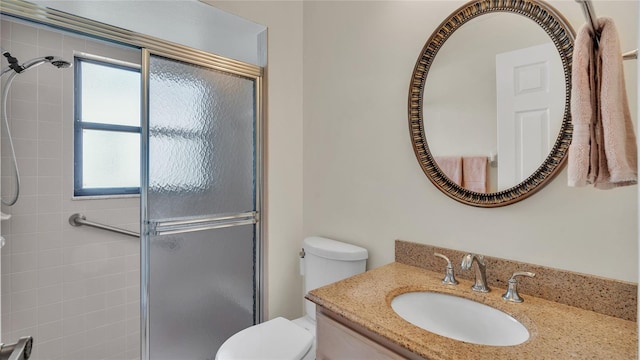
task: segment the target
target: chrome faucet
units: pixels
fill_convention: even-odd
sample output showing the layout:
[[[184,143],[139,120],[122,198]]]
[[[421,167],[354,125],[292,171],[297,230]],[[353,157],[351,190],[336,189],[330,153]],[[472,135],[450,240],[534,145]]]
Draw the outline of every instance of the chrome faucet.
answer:
[[[463,257],[461,266],[463,270],[469,270],[472,266],[475,259],[476,264],[475,275],[475,284],[471,287],[473,291],[481,292],[485,293],[490,291],[490,289],[487,285],[486,278],[486,264],[484,261],[484,256],[470,253]]]

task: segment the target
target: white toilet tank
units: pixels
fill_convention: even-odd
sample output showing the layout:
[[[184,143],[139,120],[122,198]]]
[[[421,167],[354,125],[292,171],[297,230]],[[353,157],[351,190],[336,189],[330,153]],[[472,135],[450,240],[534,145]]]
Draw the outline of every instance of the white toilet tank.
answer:
[[[323,286],[349,277],[365,271],[368,254],[367,250],[361,247],[321,237],[309,237],[303,240],[303,256],[301,270],[304,276],[304,286],[305,294],[312,290]],[[305,308],[308,315],[315,320],[315,304],[305,299]]]

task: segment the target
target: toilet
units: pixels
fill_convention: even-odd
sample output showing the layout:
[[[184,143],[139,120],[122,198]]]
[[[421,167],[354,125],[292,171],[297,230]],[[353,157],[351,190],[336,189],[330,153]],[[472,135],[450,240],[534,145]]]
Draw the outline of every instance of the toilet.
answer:
[[[215,360],[264,359],[291,360],[306,360],[315,359],[316,345],[316,323],[315,304],[305,299],[305,305],[306,315],[293,321],[280,317],[250,327],[239,332],[232,336],[223,343],[216,354]],[[321,237],[309,237],[304,239],[301,257],[300,271],[304,278],[304,289],[305,293],[316,288],[341,280],[365,271],[368,254],[366,249],[353,245]]]

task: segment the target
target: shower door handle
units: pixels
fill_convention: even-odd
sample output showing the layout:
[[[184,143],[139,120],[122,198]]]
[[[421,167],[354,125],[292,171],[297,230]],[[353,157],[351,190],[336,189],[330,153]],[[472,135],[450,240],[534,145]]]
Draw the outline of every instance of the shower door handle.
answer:
[[[30,358],[33,344],[33,337],[29,336],[25,336],[20,338],[15,344],[0,344],[0,360],[27,360]]]
[[[212,217],[202,218],[159,220],[149,222],[149,233],[155,236],[176,234],[188,232],[210,230],[242,225],[256,224],[258,221],[258,213],[254,211],[241,213],[217,215]]]

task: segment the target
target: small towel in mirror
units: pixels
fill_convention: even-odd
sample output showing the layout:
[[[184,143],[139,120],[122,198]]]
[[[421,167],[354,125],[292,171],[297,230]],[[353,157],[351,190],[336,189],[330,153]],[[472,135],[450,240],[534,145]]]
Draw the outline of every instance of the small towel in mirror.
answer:
[[[475,157],[463,157],[462,163],[463,165],[463,187],[468,190],[480,193],[487,193],[487,170],[488,160],[486,156],[477,156]]]

